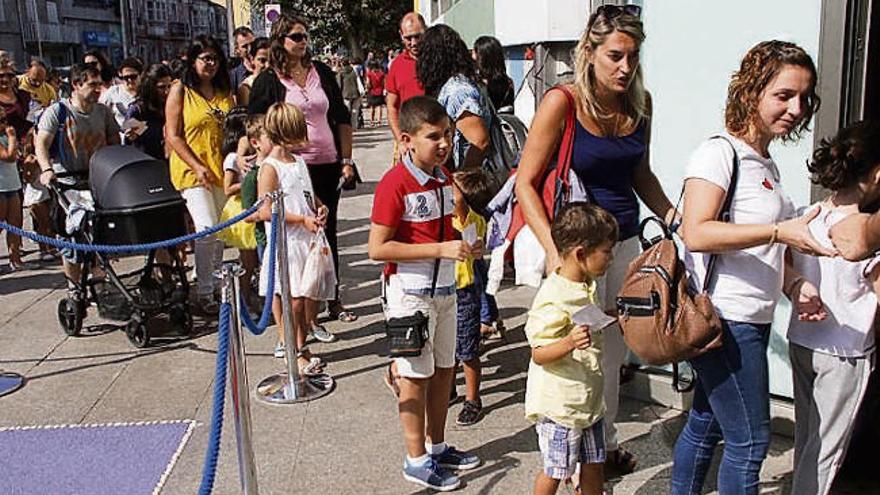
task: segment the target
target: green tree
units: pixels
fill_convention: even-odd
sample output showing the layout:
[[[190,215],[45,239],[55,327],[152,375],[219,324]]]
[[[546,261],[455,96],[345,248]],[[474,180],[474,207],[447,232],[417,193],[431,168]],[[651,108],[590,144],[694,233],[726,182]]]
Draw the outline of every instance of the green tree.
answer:
[[[363,58],[366,50],[381,51],[399,44],[398,27],[399,21],[403,15],[412,9],[412,3],[406,0],[277,0],[282,6],[282,11],[294,13],[307,19],[310,23],[310,32],[315,46],[335,49],[342,46],[347,48],[350,55],[356,58]],[[266,3],[275,3],[265,0],[251,0],[255,5],[261,8]]]

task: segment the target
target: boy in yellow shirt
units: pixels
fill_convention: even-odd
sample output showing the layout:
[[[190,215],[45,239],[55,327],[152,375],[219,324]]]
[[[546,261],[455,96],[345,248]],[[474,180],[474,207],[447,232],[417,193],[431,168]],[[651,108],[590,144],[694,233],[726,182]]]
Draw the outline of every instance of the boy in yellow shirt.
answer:
[[[561,481],[570,478],[580,463],[580,490],[585,495],[600,495],[604,481],[603,467],[605,462],[603,379],[601,360],[603,338],[600,332],[572,322],[572,315],[587,305],[596,303],[596,279],[602,276],[613,259],[612,249],[618,238],[618,226],[613,216],[595,205],[577,202],[566,205],[553,220],[550,233],[562,261],[561,266],[544,281],[533,302],[524,331],[532,349],[528,373],[525,404],[526,418],[535,423],[544,468],[535,481],[534,494],[555,494]]]
[[[457,303],[456,360],[462,363],[465,379],[466,393],[462,408],[455,422],[462,427],[474,424],[482,418],[482,404],[479,391],[481,379],[480,346],[481,334],[481,295],[482,289],[475,273],[475,259],[470,257],[465,260],[456,262],[456,291]],[[492,197],[488,184],[488,178],[482,169],[467,169],[453,172],[453,192],[455,204],[453,214],[453,226],[461,235],[463,241],[471,245],[483,244],[487,229],[486,221],[477,211],[483,211]]]

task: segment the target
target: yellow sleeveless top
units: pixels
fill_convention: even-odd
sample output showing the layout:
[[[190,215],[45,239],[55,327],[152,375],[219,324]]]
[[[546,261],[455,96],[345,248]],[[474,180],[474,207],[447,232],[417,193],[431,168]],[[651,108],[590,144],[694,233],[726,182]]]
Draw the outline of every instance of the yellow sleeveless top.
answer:
[[[216,177],[216,184],[222,184],[223,178],[221,147],[223,140],[223,120],[234,104],[230,95],[225,93],[215,93],[214,98],[207,100],[196,91],[184,85],[183,118],[184,138],[193,152],[201,161]],[[176,152],[172,151],[170,157],[170,172],[172,183],[177,190],[182,190],[200,185],[196,177],[184,160],[179,157]]]

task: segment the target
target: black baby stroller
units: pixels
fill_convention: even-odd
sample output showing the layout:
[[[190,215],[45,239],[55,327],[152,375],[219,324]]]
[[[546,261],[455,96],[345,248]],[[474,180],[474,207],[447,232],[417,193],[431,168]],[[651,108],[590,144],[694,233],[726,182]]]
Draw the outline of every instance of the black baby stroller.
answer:
[[[97,151],[91,159],[88,183],[95,209],[84,213],[82,204],[68,199],[64,193],[72,189],[86,190],[86,183],[81,173],[58,174],[58,180],[49,186],[66,216],[83,215],[83,220],[73,237],[78,243],[121,245],[153,243],[186,234],[184,201],[170,182],[167,165],[130,146],[109,146]],[[73,336],[80,334],[88,305],[95,303],[102,318],[126,322],[126,335],[135,346],[141,348],[150,345],[150,334],[147,323],[152,318],[167,315],[168,321],[185,335],[191,333],[193,324],[188,301],[189,286],[184,265],[177,248],[169,248],[166,262],[157,261],[156,250],[148,251],[144,268],[117,275],[111,263],[111,255],[102,253],[84,256],[81,280],[71,281],[73,287],[58,306],[58,319],[66,334]],[[106,275],[102,277],[91,277],[91,271],[98,266]],[[72,184],[65,177],[78,178],[78,184]]]

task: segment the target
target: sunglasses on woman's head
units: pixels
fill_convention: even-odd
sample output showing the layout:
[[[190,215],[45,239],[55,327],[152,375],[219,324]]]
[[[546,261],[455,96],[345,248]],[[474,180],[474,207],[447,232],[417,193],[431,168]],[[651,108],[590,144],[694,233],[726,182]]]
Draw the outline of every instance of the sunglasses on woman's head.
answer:
[[[296,43],[299,43],[304,41],[308,39],[308,33],[295,32],[293,33],[287,34],[285,37]]]
[[[592,26],[593,23],[600,17],[601,17],[607,20],[611,20],[624,14],[633,16],[639,18],[641,13],[641,6],[629,4],[621,6],[612,4],[598,6],[595,13],[591,15],[588,25]]]

